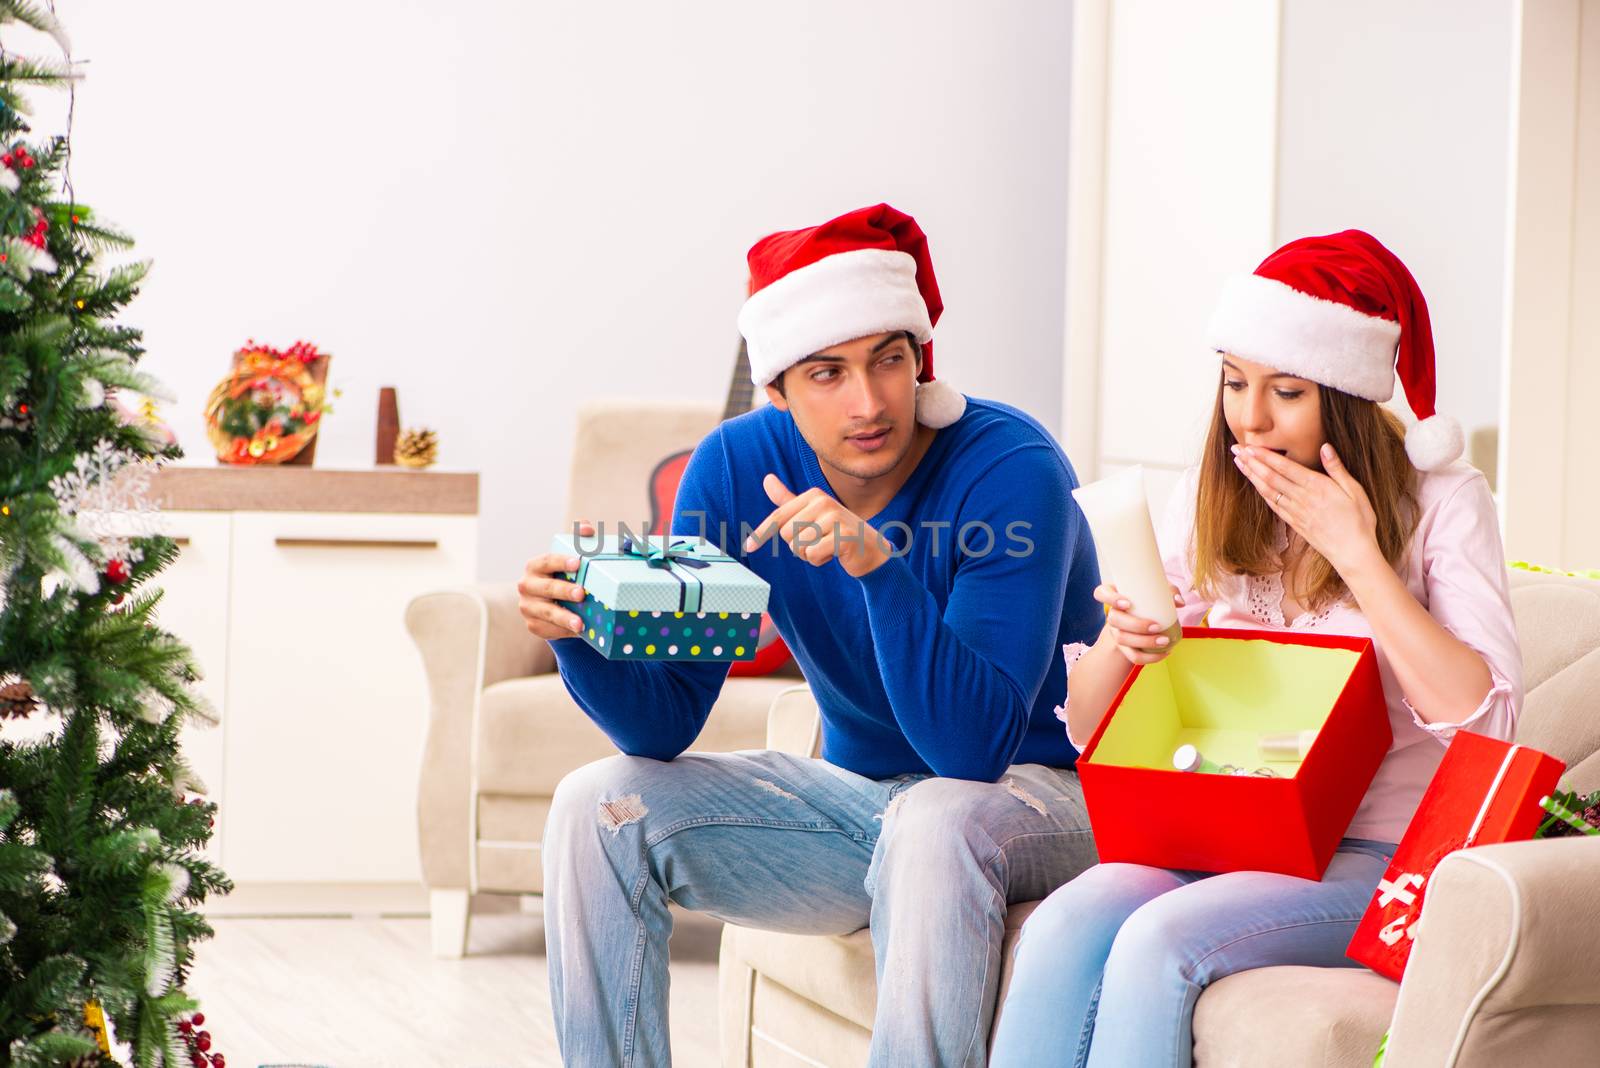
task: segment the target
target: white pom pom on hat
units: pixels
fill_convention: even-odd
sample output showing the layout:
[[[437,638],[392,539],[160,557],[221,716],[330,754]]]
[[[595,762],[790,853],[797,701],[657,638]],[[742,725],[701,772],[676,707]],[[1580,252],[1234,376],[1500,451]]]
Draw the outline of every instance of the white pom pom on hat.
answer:
[[[922,364],[918,379],[916,414],[918,422],[937,429],[954,424],[966,410],[966,397],[933,374],[932,332],[943,308],[924,233],[914,219],[885,203],[854,211],[811,228],[770,234],[749,249],[750,294],[739,314],[739,329],[746,340],[752,380],[757,387],[767,385],[803,358],[852,339],[896,331],[908,332],[922,346]]]
[[[1465,445],[1463,429],[1457,420],[1447,415],[1435,414],[1411,426],[1407,431],[1405,441],[1406,450],[1414,466],[1421,470],[1429,471],[1443,467],[1462,455]]]
[[[944,428],[957,422],[965,412],[967,401],[966,397],[948,383],[941,380],[919,382],[916,392],[916,416],[918,423],[935,428]]]
[[[1207,346],[1379,403],[1391,399],[1397,375],[1417,421],[1405,437],[1408,456],[1419,470],[1436,470],[1456,460],[1464,451],[1464,434],[1457,420],[1435,413],[1435,352],[1427,304],[1412,274],[1390,250],[1364,231],[1349,231],[1292,241],[1268,256],[1252,274],[1229,278],[1206,332]]]

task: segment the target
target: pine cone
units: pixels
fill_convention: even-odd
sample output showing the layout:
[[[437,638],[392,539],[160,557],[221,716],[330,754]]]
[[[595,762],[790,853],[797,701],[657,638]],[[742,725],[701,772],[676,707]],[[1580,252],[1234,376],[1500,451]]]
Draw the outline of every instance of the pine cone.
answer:
[[[39,706],[39,702],[30,685],[26,680],[16,680],[0,685],[0,719],[9,718],[22,719],[32,714]]]
[[[400,465],[412,468],[426,468],[436,462],[438,449],[437,435],[434,430],[423,428],[405,429],[397,438],[394,455],[395,462]]]

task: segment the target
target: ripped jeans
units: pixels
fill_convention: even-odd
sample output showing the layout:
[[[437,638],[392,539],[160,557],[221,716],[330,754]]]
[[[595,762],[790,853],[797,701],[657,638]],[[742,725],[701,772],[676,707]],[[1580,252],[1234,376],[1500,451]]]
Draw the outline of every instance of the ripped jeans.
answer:
[[[824,762],[773,751],[686,754],[670,762],[619,755],[571,772],[557,788],[544,839],[546,943],[556,1031],[566,1065],[658,1066],[671,1063],[667,1026],[669,901],[739,925],[796,933],[845,934],[870,924],[876,959],[878,997],[870,1062],[874,1066],[982,1065],[997,991],[1006,905],[1042,897],[1095,862],[1095,854],[1079,783],[1072,770],[1016,765],[996,784],[911,775],[876,782]]]

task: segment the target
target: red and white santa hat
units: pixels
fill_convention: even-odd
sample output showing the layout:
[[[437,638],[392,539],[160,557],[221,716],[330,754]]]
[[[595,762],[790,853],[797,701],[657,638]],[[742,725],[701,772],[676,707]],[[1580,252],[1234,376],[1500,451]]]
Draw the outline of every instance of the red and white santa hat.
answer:
[[[757,387],[767,385],[800,360],[835,345],[861,337],[895,331],[909,331],[923,349],[916,399],[916,419],[936,429],[954,424],[965,411],[966,397],[933,375],[932,332],[943,308],[923,231],[913,218],[885,204],[862,208],[811,228],[774,233],[757,242],[749,251],[749,295],[738,316],[739,329],[746,340],[752,380]]]
[[[1384,402],[1393,396],[1396,373],[1418,422],[1407,431],[1406,448],[1413,464],[1422,471],[1441,468],[1463,454],[1464,438],[1458,422],[1435,411],[1435,353],[1428,308],[1416,281],[1400,259],[1370,235],[1357,229],[1292,241],[1267,257],[1252,274],[1229,278],[1205,335],[1208,346],[1371,401]]]

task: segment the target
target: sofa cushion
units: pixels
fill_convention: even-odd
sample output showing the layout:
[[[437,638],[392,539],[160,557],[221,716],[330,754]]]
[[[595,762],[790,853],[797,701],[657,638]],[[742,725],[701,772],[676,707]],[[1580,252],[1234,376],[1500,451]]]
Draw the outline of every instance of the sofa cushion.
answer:
[[[1552,754],[1576,768],[1600,749],[1600,717],[1593,716],[1594,694],[1600,691],[1600,580],[1512,571],[1512,600],[1523,657],[1526,694],[1516,738],[1522,743]]]
[[[875,958],[869,930],[864,929],[844,936],[820,936],[763,931],[730,924],[724,930],[722,945],[722,968],[744,966],[836,1015],[869,1030],[876,1010]],[[1019,930],[1039,902],[1028,902],[1012,906],[1007,913],[1005,939],[1003,944],[1000,1001],[1009,982],[1014,947]]]
[[[583,765],[617,752],[611,742],[574,702],[557,673],[502,681],[484,689],[480,698],[477,768],[479,793],[550,796],[563,776]],[[793,679],[773,678],[728,679],[693,750],[728,751],[763,748],[765,742],[768,710],[777,694],[794,685]]]
[[[1596,715],[1596,695],[1600,693],[1600,647],[1554,672],[1537,686],[1527,690],[1517,730],[1517,741],[1552,754],[1574,767],[1600,749],[1600,716]]]
[[[1537,688],[1564,668],[1600,647],[1600,581],[1574,578],[1516,582],[1512,587],[1511,598],[1523,659],[1525,686],[1530,690]]]
[[[728,925],[724,928],[720,967],[728,967],[740,964],[831,1012],[859,1026],[870,1029],[876,1007],[874,955],[869,931],[865,929],[841,937],[793,934]]]
[[[1369,1068],[1392,1017],[1399,985],[1366,969],[1282,966],[1244,971],[1210,984],[1198,1001],[1193,1022],[1195,1066],[1199,1068],[1275,1068],[1290,1064],[1304,1068]]]

